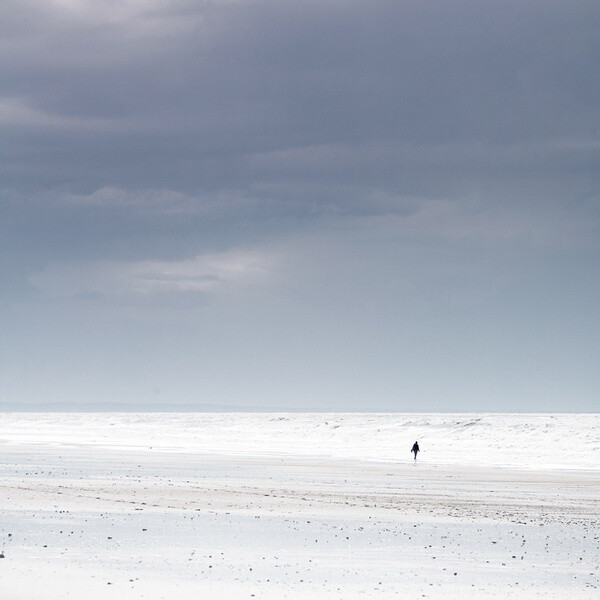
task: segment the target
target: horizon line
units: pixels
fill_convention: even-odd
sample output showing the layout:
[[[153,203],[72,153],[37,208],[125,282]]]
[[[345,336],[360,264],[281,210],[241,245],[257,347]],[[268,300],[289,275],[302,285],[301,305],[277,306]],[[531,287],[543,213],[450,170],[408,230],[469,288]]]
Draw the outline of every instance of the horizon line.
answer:
[[[236,413],[259,414],[277,413],[284,414],[329,414],[333,413],[346,414],[504,414],[599,414],[600,411],[584,410],[494,410],[472,409],[440,409],[436,410],[426,409],[421,410],[378,408],[370,408],[354,409],[339,407],[322,408],[314,407],[249,406],[198,404],[158,404],[148,405],[103,403],[86,405],[67,403],[34,403],[30,404],[10,403],[0,403],[0,413],[179,413],[217,413],[230,414]]]

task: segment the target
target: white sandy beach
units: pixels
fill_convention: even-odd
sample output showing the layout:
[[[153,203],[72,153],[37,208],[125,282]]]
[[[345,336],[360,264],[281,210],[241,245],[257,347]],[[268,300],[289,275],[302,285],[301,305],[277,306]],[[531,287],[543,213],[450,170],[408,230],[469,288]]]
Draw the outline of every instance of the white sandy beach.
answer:
[[[137,430],[131,415],[65,417],[5,414],[2,418],[0,498],[0,586],[4,600],[54,600],[85,597],[90,599],[305,598],[598,598],[600,550],[600,478],[598,469],[486,464],[481,445],[479,459],[463,465],[432,460],[425,451],[415,463],[405,450],[397,460],[344,458],[338,440],[331,448],[315,447],[316,437],[306,434],[306,452],[261,452],[259,446],[243,448],[233,442],[211,452],[189,443],[190,426],[181,429],[180,446],[172,447],[172,427],[182,428],[176,417],[139,416]],[[142,445],[141,438],[161,422],[170,445]],[[195,422],[195,440],[222,417],[184,417]],[[266,427],[279,417],[259,415]],[[296,425],[308,416],[288,417]],[[332,421],[322,416],[313,416],[319,423]],[[422,426],[424,440],[431,433]]]

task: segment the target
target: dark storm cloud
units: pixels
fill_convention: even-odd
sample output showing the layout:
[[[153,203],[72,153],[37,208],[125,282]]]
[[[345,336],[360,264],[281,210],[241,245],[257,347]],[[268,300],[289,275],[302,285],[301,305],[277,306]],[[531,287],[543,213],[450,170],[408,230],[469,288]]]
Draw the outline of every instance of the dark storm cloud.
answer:
[[[428,199],[436,198],[535,205],[549,200],[570,203],[597,194],[598,94],[598,8],[594,2],[485,3],[477,2],[168,2],[39,2],[33,0],[3,4],[2,78],[3,176],[3,244],[7,254],[50,259],[99,257],[166,258],[192,256],[195,251],[247,243],[265,235],[293,230],[323,215],[415,214]]]
[[[597,7],[591,2],[562,3],[382,2],[219,2],[79,3],[9,2],[4,9],[3,75],[4,186],[19,190],[63,189],[88,195],[108,186],[190,192],[199,198],[225,190],[281,201],[284,210],[313,214],[316,206],[355,207],[367,189],[378,188],[397,196],[455,195],[518,185],[522,195],[539,196],[536,183],[564,177],[575,185],[574,194],[590,193],[595,164],[592,144],[597,144]]]
[[[383,157],[365,152],[365,163],[355,177],[402,189],[402,179],[426,189],[431,176],[427,147],[442,160],[436,180],[459,180],[482,160],[473,163],[465,144],[516,145],[516,159],[533,140],[542,146],[531,160],[552,171],[552,160],[544,161],[545,145],[565,139],[571,142],[596,140],[597,79],[593,75],[598,56],[598,8],[591,2],[562,3],[398,2],[270,2],[80,3],[63,3],[9,2],[5,15],[4,120],[8,150],[6,182],[10,185],[57,186],[66,184],[89,192],[109,184],[186,190],[249,187],[274,179],[265,156],[283,150],[338,145],[358,151],[382,144]],[[289,169],[322,179],[339,178],[339,154],[322,152],[319,167],[290,160]],[[402,155],[414,144],[428,175],[418,173],[419,165]],[[440,157],[440,143],[448,153]],[[263,158],[257,169],[256,153]]]

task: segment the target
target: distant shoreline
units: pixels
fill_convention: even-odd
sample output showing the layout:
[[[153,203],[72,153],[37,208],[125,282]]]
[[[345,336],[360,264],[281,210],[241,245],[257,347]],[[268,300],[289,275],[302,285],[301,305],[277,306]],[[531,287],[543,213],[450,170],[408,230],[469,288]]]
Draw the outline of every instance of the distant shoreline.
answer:
[[[600,411],[549,411],[545,410],[535,411],[530,410],[520,411],[516,410],[498,411],[474,410],[393,410],[380,408],[359,410],[343,408],[293,407],[267,406],[249,406],[194,404],[157,404],[147,405],[107,403],[90,405],[66,403],[32,404],[6,403],[0,403],[0,413],[281,413],[304,414],[431,414],[457,414],[506,415],[510,414],[555,415],[567,414],[580,415],[598,415]]]

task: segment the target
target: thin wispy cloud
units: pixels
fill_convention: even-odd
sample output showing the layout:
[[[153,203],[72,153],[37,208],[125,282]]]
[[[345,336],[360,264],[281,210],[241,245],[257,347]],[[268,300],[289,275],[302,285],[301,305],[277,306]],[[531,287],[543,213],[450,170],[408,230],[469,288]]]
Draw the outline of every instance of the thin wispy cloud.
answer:
[[[278,266],[276,258],[267,254],[254,251],[232,251],[226,253],[204,255],[181,261],[97,262],[61,263],[51,264],[41,271],[30,275],[29,280],[44,296],[54,299],[67,298],[98,298],[134,301],[155,296],[186,294],[212,295],[267,284],[274,276]]]

